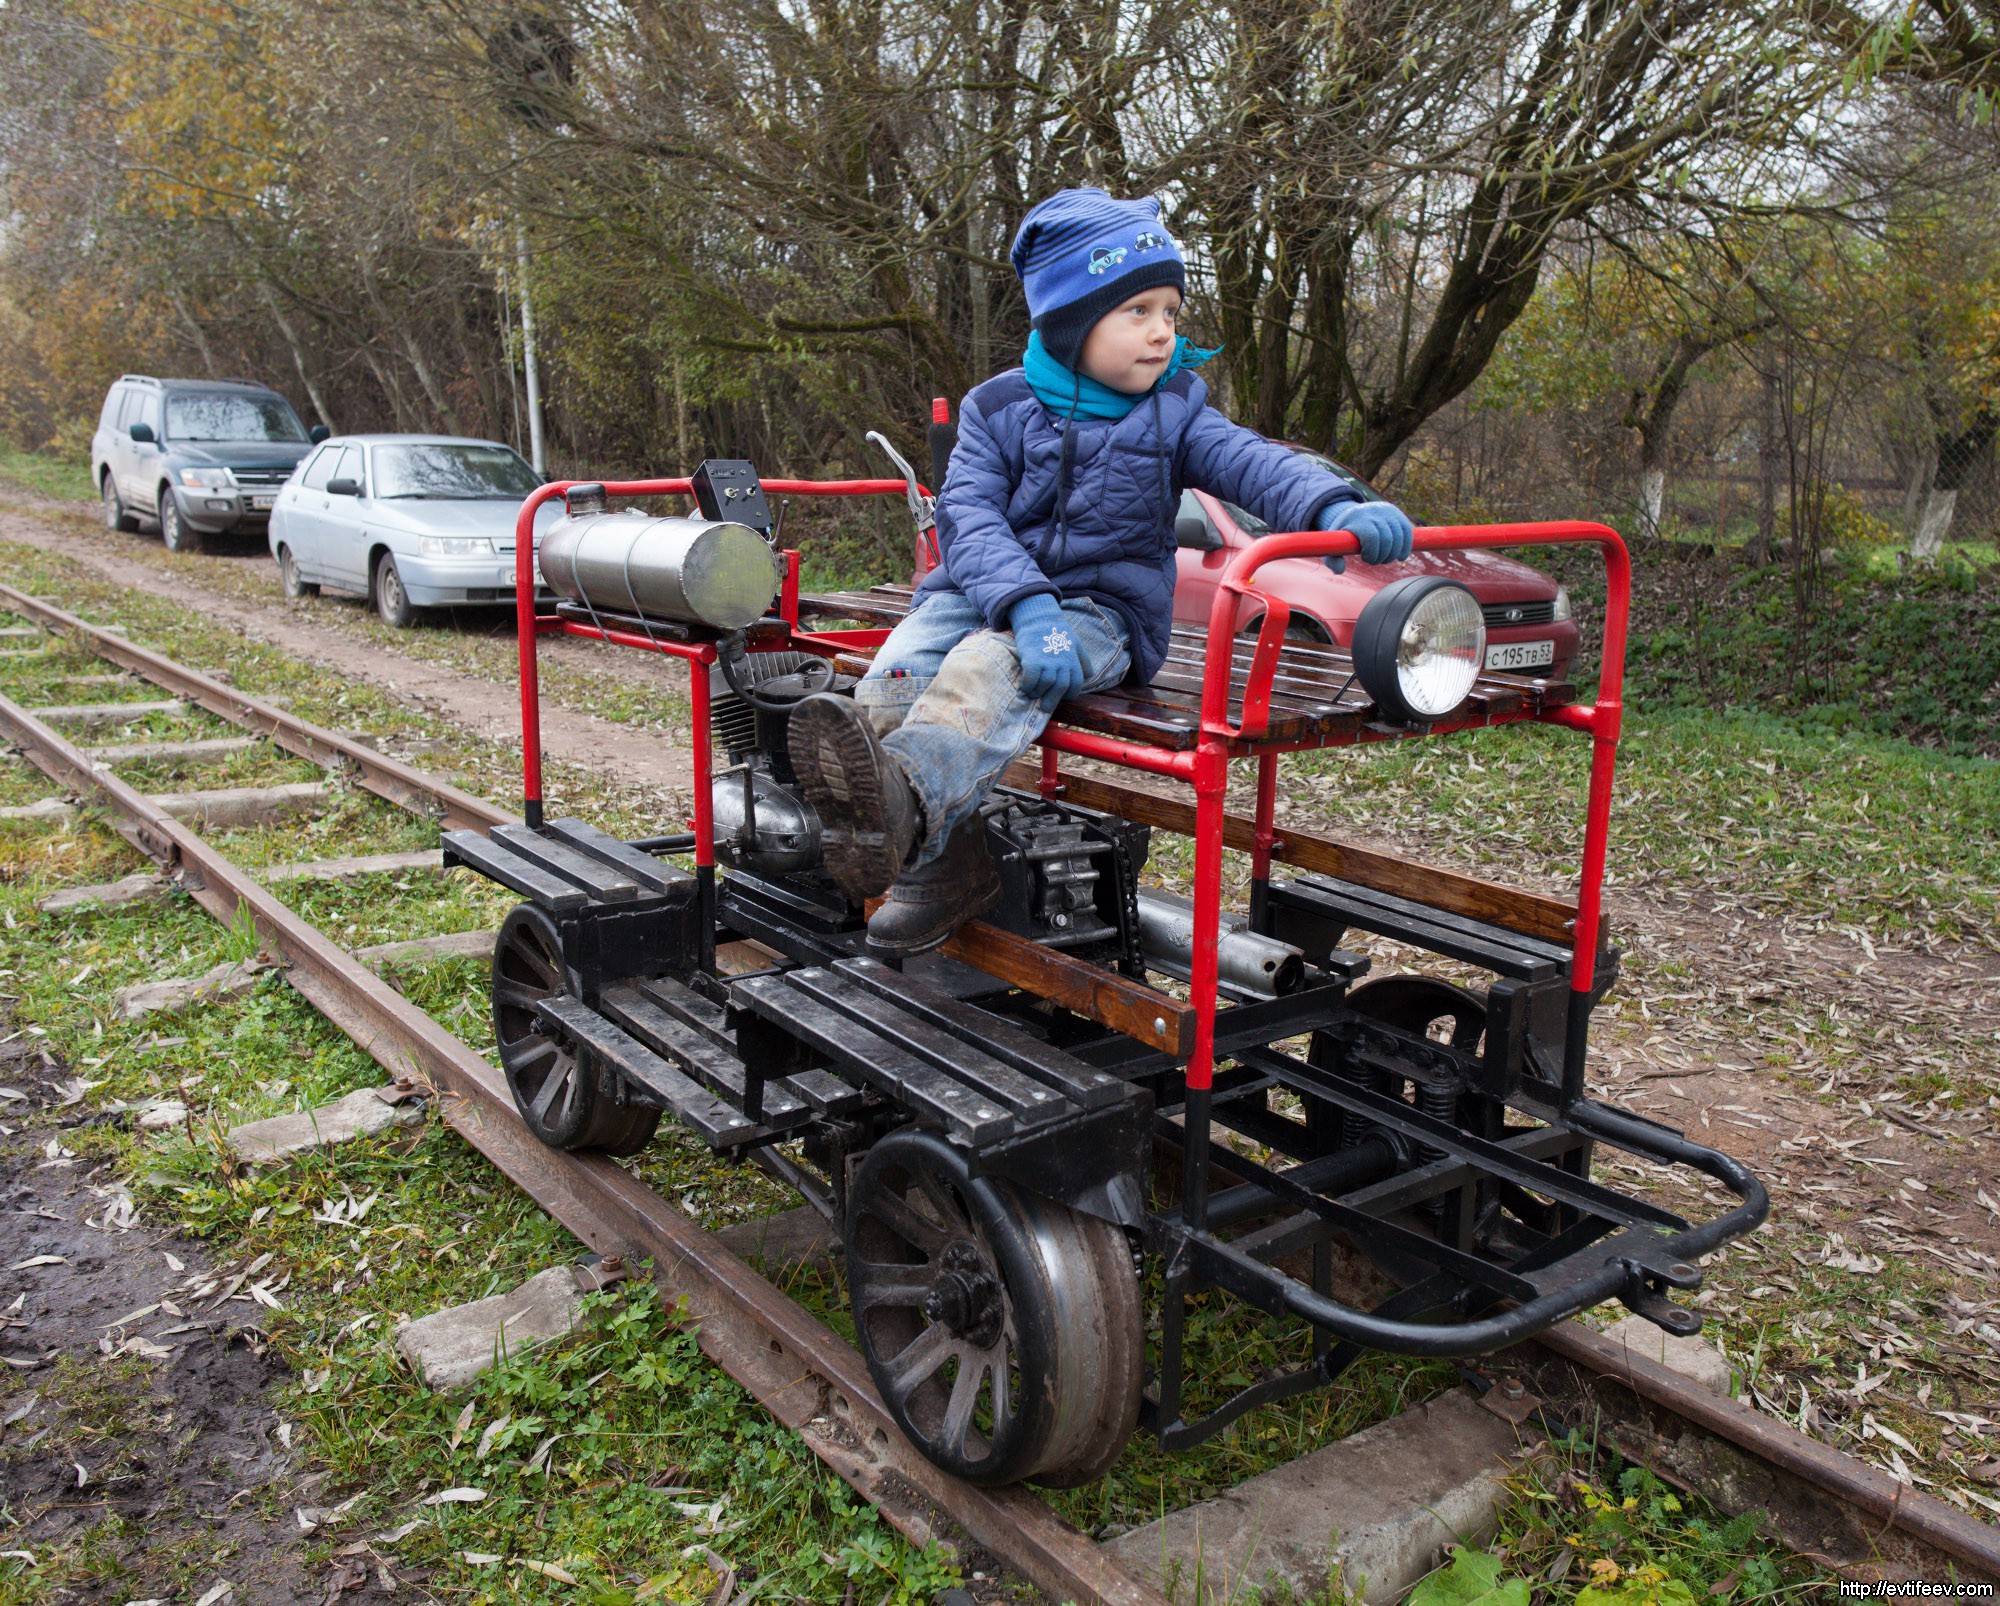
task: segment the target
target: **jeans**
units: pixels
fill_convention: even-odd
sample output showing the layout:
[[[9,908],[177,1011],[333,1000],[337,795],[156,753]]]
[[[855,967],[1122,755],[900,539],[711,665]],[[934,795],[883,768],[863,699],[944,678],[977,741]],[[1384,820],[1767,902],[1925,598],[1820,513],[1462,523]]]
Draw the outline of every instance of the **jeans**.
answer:
[[[1060,699],[1053,693],[1036,700],[1023,693],[1019,658],[1011,632],[989,630],[980,611],[961,594],[939,591],[926,599],[891,632],[853,695],[887,748],[901,763],[923,807],[926,837],[908,868],[925,866],[940,855],[953,830],[973,816],[1000,773],[1038,737]],[[1084,598],[1061,603],[1082,664],[1086,692],[1121,683],[1130,664],[1128,635],[1120,616]]]

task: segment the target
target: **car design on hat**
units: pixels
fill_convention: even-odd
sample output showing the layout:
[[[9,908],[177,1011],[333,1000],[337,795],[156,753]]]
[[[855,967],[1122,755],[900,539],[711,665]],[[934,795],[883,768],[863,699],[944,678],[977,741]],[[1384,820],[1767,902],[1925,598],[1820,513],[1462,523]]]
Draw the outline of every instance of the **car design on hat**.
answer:
[[[1135,247],[1138,252],[1142,253],[1166,247],[1169,243],[1165,236],[1150,230],[1140,232],[1135,241]]]
[[[1087,270],[1094,275],[1101,275],[1124,260],[1127,254],[1126,248],[1122,247],[1098,247],[1093,249]]]

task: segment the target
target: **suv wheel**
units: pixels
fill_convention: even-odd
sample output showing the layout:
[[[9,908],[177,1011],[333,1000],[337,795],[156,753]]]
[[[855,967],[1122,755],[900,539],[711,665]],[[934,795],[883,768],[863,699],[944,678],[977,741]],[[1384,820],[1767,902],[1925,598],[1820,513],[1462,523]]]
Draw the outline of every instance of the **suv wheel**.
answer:
[[[116,532],[136,532],[139,528],[139,520],[127,511],[119,494],[114,477],[107,472],[102,485],[103,513],[106,529]]]
[[[306,582],[301,578],[295,556],[288,544],[280,544],[277,560],[282,592],[286,598],[296,600],[317,594],[321,587],[316,583]]]
[[[409,599],[392,554],[384,553],[378,561],[374,576],[373,593],[376,610],[384,622],[393,628],[408,628],[415,620],[417,611]]]
[[[163,489],[160,494],[158,518],[163,545],[171,553],[187,553],[200,551],[200,535],[187,525],[180,511],[176,500],[170,489]]]

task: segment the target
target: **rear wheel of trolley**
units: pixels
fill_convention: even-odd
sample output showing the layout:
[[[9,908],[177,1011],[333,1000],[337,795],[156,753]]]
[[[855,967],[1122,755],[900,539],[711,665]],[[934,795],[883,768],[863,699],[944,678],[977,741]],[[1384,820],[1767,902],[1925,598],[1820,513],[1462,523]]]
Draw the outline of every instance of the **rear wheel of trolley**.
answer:
[[[1122,1230],[999,1180],[971,1176],[964,1153],[934,1134],[905,1128],[878,1142],[864,1160],[851,1191],[847,1243],[848,1278],[859,1347],[897,1423],[930,1461],[972,1482],[989,1485],[1028,1479],[1060,1487],[1093,1482],[1114,1463],[1136,1424],[1143,1368],[1142,1311],[1133,1260]]]
[[[523,903],[509,914],[498,936],[492,968],[492,992],[497,1049],[513,1097],[525,1123],[541,1142],[562,1150],[601,1149],[619,1157],[639,1152],[653,1136],[661,1112],[628,1102],[621,1079],[587,1050],[564,1041],[536,1010],[541,1000],[575,994],[575,980],[566,963],[561,937],[551,917],[539,907]]]

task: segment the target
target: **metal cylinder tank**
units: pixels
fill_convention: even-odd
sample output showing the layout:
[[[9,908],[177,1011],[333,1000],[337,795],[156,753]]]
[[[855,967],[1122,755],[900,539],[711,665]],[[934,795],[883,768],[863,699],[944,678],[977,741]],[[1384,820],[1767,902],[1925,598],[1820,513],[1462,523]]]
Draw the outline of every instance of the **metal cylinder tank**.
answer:
[[[741,629],[768,612],[780,581],[777,555],[758,532],[743,524],[699,518],[650,517],[597,513],[559,519],[542,537],[538,549],[542,578],[558,595],[608,611],[639,614],[723,630]]]

